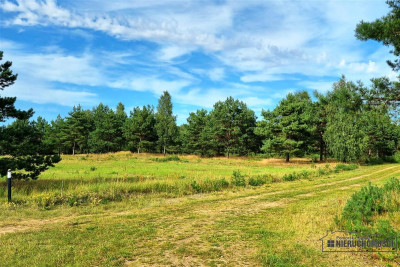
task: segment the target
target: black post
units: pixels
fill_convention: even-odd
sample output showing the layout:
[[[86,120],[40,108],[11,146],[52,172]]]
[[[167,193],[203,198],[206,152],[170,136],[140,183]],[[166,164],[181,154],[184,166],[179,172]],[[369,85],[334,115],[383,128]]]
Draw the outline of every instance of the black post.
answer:
[[[11,202],[11,170],[9,169],[7,173],[7,178],[8,194],[8,202]]]

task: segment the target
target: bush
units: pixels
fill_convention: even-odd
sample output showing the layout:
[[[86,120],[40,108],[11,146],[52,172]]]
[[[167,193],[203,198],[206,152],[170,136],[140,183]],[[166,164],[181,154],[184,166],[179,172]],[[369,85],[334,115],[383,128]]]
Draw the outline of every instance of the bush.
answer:
[[[268,175],[257,175],[259,176],[251,177],[250,177],[248,181],[249,185],[254,186],[259,186],[263,185],[267,183],[267,179],[269,178]]]
[[[150,160],[152,160],[158,162],[163,162],[176,161],[180,161],[181,159],[176,155],[173,155],[169,156],[161,158],[154,158]]]
[[[357,169],[359,166],[356,164],[337,164],[334,170],[335,172],[344,171],[348,171]]]
[[[223,189],[224,188],[230,187],[229,186],[229,182],[224,178],[219,179],[215,180],[213,186],[215,191],[219,191]]]
[[[303,170],[299,175],[302,177],[300,178],[307,179],[310,177],[310,172],[306,171],[308,170]]]
[[[285,181],[292,181],[296,180],[300,178],[298,174],[297,175],[295,171],[294,173],[287,174],[283,174],[285,175],[281,178]]]
[[[367,231],[369,226],[373,226],[373,220],[376,216],[386,212],[397,211],[400,207],[400,181],[395,178],[391,178],[383,187],[379,187],[369,184],[365,187],[361,188],[361,190],[353,194],[346,204],[340,220],[337,218],[335,223],[344,225],[348,231]],[[382,227],[385,225],[382,221]],[[386,225],[384,228],[389,229]]]
[[[238,186],[244,186],[246,185],[245,176],[240,173],[240,171],[234,171],[232,177],[231,181],[233,185]]]
[[[371,165],[377,165],[387,163],[400,163],[400,153],[397,153],[391,156],[387,156],[383,158],[371,157],[366,159],[365,162],[366,164]]]
[[[381,158],[367,158],[365,161],[366,164],[369,165],[377,165],[385,163],[385,162],[386,161]]]

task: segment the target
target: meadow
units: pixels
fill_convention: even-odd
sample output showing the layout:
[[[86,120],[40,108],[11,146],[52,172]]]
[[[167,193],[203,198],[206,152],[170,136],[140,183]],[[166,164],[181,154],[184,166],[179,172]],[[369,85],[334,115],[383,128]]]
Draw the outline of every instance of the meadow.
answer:
[[[329,266],[334,265],[351,266],[385,266],[396,263],[396,258],[381,257],[372,253],[322,253],[319,238],[325,235],[327,230],[337,230],[334,217],[339,216],[351,195],[369,182],[380,186],[391,178],[400,176],[400,164],[386,164],[371,166],[358,166],[333,163],[313,163],[307,159],[294,159],[290,164],[278,159],[248,158],[202,158],[194,156],[173,156],[165,157],[155,154],[134,154],[125,152],[107,154],[65,155],[60,163],[45,172],[36,181],[13,181],[13,203],[6,203],[7,194],[5,180],[0,183],[0,266],[52,266],[56,265],[73,266]],[[400,229],[399,212],[394,212],[390,219],[396,229]]]

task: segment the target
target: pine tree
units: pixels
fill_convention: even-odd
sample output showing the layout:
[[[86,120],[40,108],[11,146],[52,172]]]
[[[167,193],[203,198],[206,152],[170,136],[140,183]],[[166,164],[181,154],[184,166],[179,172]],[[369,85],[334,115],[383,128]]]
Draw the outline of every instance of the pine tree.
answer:
[[[43,141],[42,134],[36,126],[35,122],[28,120],[34,114],[32,109],[25,111],[17,110],[14,104],[17,98],[13,97],[0,97],[0,121],[4,122],[6,119],[13,118],[17,119],[11,124],[0,128],[0,153],[6,156],[0,157],[0,174],[4,176],[9,168],[14,172],[13,177],[19,179],[37,179],[40,173],[61,160],[58,156],[52,155],[47,146],[43,145]],[[8,61],[0,65],[0,90],[4,90],[7,87],[13,85],[17,78],[17,75],[12,73],[11,67],[12,63]],[[0,62],[4,53],[0,50]]]
[[[116,142],[117,132],[117,128],[116,117],[114,111],[104,104],[100,103],[100,104],[92,110],[95,129],[90,134],[89,138],[89,142],[90,150],[96,153],[113,152],[117,151],[118,147],[118,143]]]
[[[117,145],[117,150],[121,151],[122,150],[123,150],[126,143],[125,136],[124,138],[123,132],[123,128],[125,123],[127,119],[127,114],[126,114],[124,105],[120,102],[119,102],[116,108],[115,117],[115,126],[116,130],[115,137],[115,142]]]
[[[196,111],[196,113],[193,112],[192,111],[187,119],[187,123],[182,131],[183,131],[182,138],[183,143],[185,148],[185,152],[192,154],[198,154],[203,156],[207,155],[210,148],[208,140],[207,141],[205,137],[205,133],[207,126],[207,121],[209,120],[209,116],[204,108]]]
[[[312,102],[310,97],[306,91],[302,91],[294,94],[290,93],[285,97],[273,111],[262,111],[263,121],[259,122],[256,132],[264,138],[262,150],[268,153],[285,157],[287,163],[292,155],[299,156],[303,155],[308,151],[312,141],[312,134],[314,126],[312,122]]]
[[[160,98],[158,102],[156,117],[156,124],[155,126],[158,137],[158,143],[162,149],[162,153],[165,155],[169,146],[173,145],[178,137],[178,129],[176,125],[176,116],[174,116],[172,111],[173,107],[170,94],[165,90],[163,94]]]
[[[229,96],[224,102],[220,101],[214,104],[214,108],[210,113],[210,126],[214,136],[215,141],[218,143],[217,150],[224,151],[227,157],[229,158],[231,153],[246,154],[256,149],[257,143],[256,141],[258,137],[253,133],[256,125],[256,118],[254,112],[248,108],[242,101],[236,100]]]
[[[69,117],[66,118],[66,123],[64,131],[65,133],[64,144],[72,149],[72,153],[74,156],[78,147],[81,153],[86,150],[88,153],[88,141],[90,132],[93,130],[94,123],[93,121],[91,112],[87,110],[83,110],[79,104],[76,108],[75,105],[70,113],[69,111]]]
[[[138,154],[144,148],[151,150],[154,146],[157,136],[155,129],[156,120],[153,107],[147,105],[142,108],[138,107],[134,108],[134,110],[130,112],[130,117],[126,121],[123,128],[123,134],[125,139],[127,140],[129,148],[132,152],[135,147]]]
[[[366,22],[362,21],[357,25],[356,30],[356,37],[361,40],[375,40],[381,42],[386,46],[393,46],[394,49],[390,51],[397,57],[394,61],[387,60],[387,63],[396,71],[400,70],[400,63],[399,59],[400,53],[400,31],[399,33],[400,25],[400,0],[395,0],[386,2],[389,6],[390,10],[388,14],[379,19],[377,19],[373,22]]]

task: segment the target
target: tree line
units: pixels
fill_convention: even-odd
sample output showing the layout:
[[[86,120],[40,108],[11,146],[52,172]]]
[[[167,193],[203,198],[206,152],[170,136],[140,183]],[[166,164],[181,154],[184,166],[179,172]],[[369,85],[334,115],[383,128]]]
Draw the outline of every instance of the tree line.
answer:
[[[210,112],[202,108],[190,113],[185,124],[178,126],[173,111],[173,106],[170,95],[166,90],[160,97],[156,108],[149,105],[136,107],[127,114],[123,104],[119,103],[115,110],[101,103],[92,109],[84,109],[79,105],[73,108],[65,118],[60,117],[50,122],[39,116],[36,121],[24,122],[31,124],[36,131],[36,136],[47,150],[59,154],[94,153],[103,153],[127,150],[139,153],[144,152],[196,154],[202,156],[254,155],[260,153],[276,157],[283,157],[288,161],[293,157],[318,157],[321,161],[329,157],[345,162],[363,159],[378,158],[384,159],[397,151],[400,137],[400,129],[393,114],[394,108],[384,103],[377,103],[369,98],[370,94],[384,83],[388,86],[393,86],[387,78],[375,79],[371,88],[367,88],[360,83],[354,83],[343,78],[333,84],[333,89],[325,94],[315,93],[311,97],[307,91],[290,93],[272,110],[263,110],[261,120],[257,121],[255,113],[242,101],[229,97],[224,101],[217,101]],[[5,128],[16,133],[22,122],[17,120]]]

